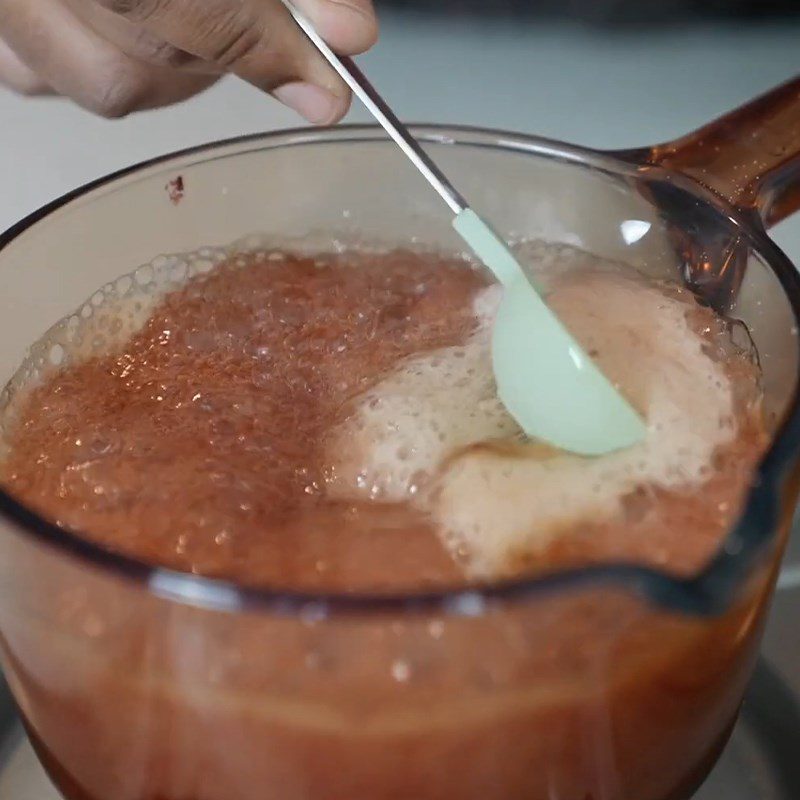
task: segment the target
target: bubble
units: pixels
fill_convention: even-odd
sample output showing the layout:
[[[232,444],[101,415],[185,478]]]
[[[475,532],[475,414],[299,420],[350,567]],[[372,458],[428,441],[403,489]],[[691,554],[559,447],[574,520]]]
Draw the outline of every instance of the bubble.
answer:
[[[391,675],[394,680],[399,683],[406,683],[412,678],[412,670],[408,661],[400,659],[393,661],[391,668]]]
[[[487,607],[485,598],[479,592],[463,592],[448,599],[447,604],[447,610],[454,615],[468,617],[479,617],[486,613]]]
[[[49,362],[54,366],[59,366],[63,363],[66,354],[64,348],[59,344],[55,344],[50,348],[48,356]]]
[[[135,271],[134,276],[136,283],[140,286],[147,286],[154,280],[155,274],[153,266],[148,264],[141,267]]]
[[[170,275],[171,280],[177,283],[183,283],[188,276],[189,269],[187,263],[182,260],[178,260],[171,266]]]
[[[300,618],[303,623],[308,626],[314,626],[328,618],[328,607],[326,603],[322,601],[316,601],[304,604],[300,612]]]
[[[311,651],[306,654],[304,661],[306,668],[310,670],[316,670],[320,668],[321,662],[322,660],[319,653],[315,651]]]
[[[88,438],[88,447],[93,456],[100,457],[107,456],[120,450],[120,443],[117,437],[113,434],[109,432],[99,432]]]

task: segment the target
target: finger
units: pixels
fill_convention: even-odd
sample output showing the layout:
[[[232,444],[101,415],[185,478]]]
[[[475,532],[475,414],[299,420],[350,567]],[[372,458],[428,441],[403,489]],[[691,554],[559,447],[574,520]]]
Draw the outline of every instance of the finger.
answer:
[[[355,55],[367,51],[376,43],[378,35],[378,23],[371,0],[295,0],[297,6],[311,21],[322,38],[340,55]]]
[[[122,15],[111,11],[99,3],[85,0],[61,0],[69,6],[75,15],[96,32],[119,47],[125,53],[138,60],[158,66],[166,66],[197,71],[208,71],[210,65],[173,45]],[[378,23],[370,0],[298,0],[298,6],[313,22],[323,36],[338,53],[352,55],[366,51],[376,42],[378,31]]]
[[[242,77],[265,91],[270,91],[314,123],[330,123],[342,117],[349,106],[349,91],[335,72],[315,50],[279,0],[108,0],[97,0],[133,22],[138,23],[155,35],[181,49]],[[358,26],[364,26],[362,13],[347,5],[339,4],[346,16],[356,17]],[[331,0],[316,0],[314,7],[315,14],[325,5],[338,5]],[[365,38],[360,35],[355,37],[360,42]]]
[[[178,48],[144,28],[121,15],[113,12],[97,3],[86,0],[60,0],[69,7],[73,14],[98,35],[134,59],[154,66],[178,69],[208,72],[212,71],[209,65],[196,57]],[[213,69],[214,73],[219,74],[219,70]]]
[[[203,89],[214,80],[213,76],[198,76],[150,66],[130,58],[85,26],[58,0],[4,0],[0,5],[0,27],[6,40],[22,61],[58,93],[70,97],[87,109],[106,117],[119,117],[136,110],[151,108],[181,100]]]
[[[19,94],[27,96],[40,96],[54,93],[52,88],[44,81],[20,59],[7,43],[0,39],[0,83]]]

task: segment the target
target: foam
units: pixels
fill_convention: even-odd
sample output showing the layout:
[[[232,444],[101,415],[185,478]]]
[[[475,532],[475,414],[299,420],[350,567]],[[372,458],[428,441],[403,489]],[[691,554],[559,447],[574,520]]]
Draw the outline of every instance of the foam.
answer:
[[[407,359],[374,389],[361,397],[354,413],[330,435],[329,452],[342,454],[333,459],[327,483],[328,494],[333,497],[349,498],[355,495],[385,502],[401,502],[413,497],[426,484],[449,453],[475,442],[513,437],[521,432],[498,398],[490,366],[490,328],[501,296],[501,289],[494,285],[478,295],[474,305],[478,328],[463,346],[444,348]]]
[[[191,253],[160,256],[98,289],[84,304],[55,324],[31,346],[24,361],[0,395],[0,433],[13,417],[14,407],[24,394],[56,371],[121,349],[130,338],[144,326],[159,303],[168,292],[182,287],[191,277],[208,272],[229,258],[230,248],[203,248]]]
[[[641,444],[619,453],[591,460],[551,450],[535,443],[520,443],[519,431],[497,401],[491,371],[489,336],[499,290],[492,286],[476,300],[477,331],[463,348],[449,348],[408,360],[367,394],[331,442],[331,490],[341,497],[364,494],[389,501],[409,500],[432,515],[447,545],[464,560],[474,577],[502,574],[516,552],[534,553],[552,542],[559,532],[583,521],[603,521],[623,513],[624,498],[641,486],[689,490],[707,480],[716,450],[736,436],[733,387],[723,365],[716,359],[708,338],[691,324],[697,305],[679,292],[667,291],[623,270],[582,269],[551,274],[550,304],[611,379],[647,419],[647,436]]]
[[[298,239],[276,240],[261,234],[250,234],[225,247],[203,247],[191,252],[161,255],[101,287],[82,305],[56,323],[30,347],[23,362],[5,387],[0,390],[0,458],[7,453],[6,432],[14,424],[17,409],[29,391],[55,373],[94,358],[121,351],[129,340],[143,328],[168,292],[180,290],[197,277],[210,273],[224,263],[232,260],[239,266],[245,266],[248,254],[258,261],[283,260],[286,256],[288,242],[299,252],[314,251],[314,244]]]

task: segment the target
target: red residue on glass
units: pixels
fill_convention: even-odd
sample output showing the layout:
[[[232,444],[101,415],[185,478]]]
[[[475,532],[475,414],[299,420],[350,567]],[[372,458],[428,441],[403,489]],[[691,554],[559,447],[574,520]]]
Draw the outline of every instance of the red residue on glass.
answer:
[[[178,205],[183,198],[184,194],[184,183],[182,175],[178,175],[177,177],[169,181],[165,188],[168,194],[170,200],[174,205]]]

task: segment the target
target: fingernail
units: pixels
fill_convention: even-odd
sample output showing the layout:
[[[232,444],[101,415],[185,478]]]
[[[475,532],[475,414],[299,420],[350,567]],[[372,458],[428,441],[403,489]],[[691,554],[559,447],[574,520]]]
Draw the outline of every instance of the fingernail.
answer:
[[[277,88],[272,92],[277,99],[300,114],[310,123],[319,125],[332,123],[338,116],[342,101],[330,92],[316,85],[304,82],[291,82]]]

